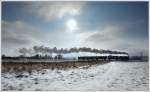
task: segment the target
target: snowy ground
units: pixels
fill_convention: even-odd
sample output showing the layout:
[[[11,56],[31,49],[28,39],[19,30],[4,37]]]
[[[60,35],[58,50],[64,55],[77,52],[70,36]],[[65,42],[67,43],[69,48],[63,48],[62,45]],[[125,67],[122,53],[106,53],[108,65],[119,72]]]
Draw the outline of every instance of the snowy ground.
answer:
[[[113,62],[102,65],[94,65],[91,67],[87,68],[86,66],[74,69],[62,70],[55,70],[45,69],[38,72],[36,70],[34,73],[30,74],[26,72],[22,74],[16,73],[18,74],[12,73],[2,73],[2,79],[1,77],[2,85],[2,90],[50,90],[108,90],[128,90],[141,91],[145,91],[149,89],[148,86],[148,80],[149,82],[148,73],[148,62]]]

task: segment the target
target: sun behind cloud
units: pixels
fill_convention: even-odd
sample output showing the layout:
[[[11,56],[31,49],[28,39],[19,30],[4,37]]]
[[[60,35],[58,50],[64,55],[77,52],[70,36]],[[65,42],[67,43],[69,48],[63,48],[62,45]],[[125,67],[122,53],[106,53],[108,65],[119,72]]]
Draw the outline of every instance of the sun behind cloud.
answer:
[[[78,28],[77,21],[74,19],[69,19],[66,23],[67,31],[72,32],[76,31]]]

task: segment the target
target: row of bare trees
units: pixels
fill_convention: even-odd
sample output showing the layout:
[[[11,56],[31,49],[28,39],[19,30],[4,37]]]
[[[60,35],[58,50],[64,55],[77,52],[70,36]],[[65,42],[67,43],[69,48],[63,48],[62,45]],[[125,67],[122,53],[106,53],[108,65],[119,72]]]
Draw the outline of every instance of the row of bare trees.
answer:
[[[129,54],[125,52],[116,51],[106,50],[98,49],[94,49],[85,47],[77,48],[76,47],[68,49],[66,47],[65,49],[63,48],[57,49],[59,48],[53,47],[53,48],[41,46],[34,46],[31,48],[20,48],[19,51],[23,56],[29,55],[33,55],[37,54],[42,55],[48,55],[52,56],[53,53],[54,55],[54,53],[58,55],[67,54],[72,53],[85,52],[89,52],[99,54],[97,53],[102,54]]]

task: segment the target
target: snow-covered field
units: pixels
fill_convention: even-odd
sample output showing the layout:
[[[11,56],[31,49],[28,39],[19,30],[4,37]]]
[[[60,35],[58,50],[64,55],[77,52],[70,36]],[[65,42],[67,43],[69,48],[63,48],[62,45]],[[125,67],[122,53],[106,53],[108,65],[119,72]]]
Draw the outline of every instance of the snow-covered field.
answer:
[[[141,91],[145,91],[149,89],[149,82],[148,84],[149,79],[148,74],[149,74],[148,69],[148,62],[112,62],[107,64],[99,65],[94,65],[88,68],[85,66],[79,67],[81,68],[62,70],[58,70],[56,69],[52,70],[48,69],[44,69],[40,71],[36,71],[31,74],[27,73],[29,72],[24,72],[23,74],[17,73],[2,73],[1,77],[2,85],[2,90],[25,90],[23,91],[30,90],[79,90],[122,90],[128,90]]]

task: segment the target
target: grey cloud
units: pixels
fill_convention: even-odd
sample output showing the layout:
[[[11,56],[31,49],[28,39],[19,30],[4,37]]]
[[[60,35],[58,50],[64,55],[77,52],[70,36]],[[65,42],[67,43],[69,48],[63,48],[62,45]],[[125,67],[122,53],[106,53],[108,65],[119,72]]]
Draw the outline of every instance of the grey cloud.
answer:
[[[26,44],[30,43],[30,40],[29,39],[25,39],[22,37],[16,36],[18,35],[14,33],[6,30],[2,30],[2,43],[13,44]]]
[[[54,2],[36,2],[28,3],[27,2],[26,7],[29,11],[29,13],[33,14],[33,13],[37,15],[37,16],[42,18],[46,20],[47,21],[49,21],[57,18],[61,18],[65,16],[66,14],[69,15],[74,15],[72,16],[79,15],[81,12],[82,7],[86,4],[83,2],[56,2],[52,1]]]
[[[40,43],[41,42],[37,39],[39,38],[41,33],[37,31],[40,31],[36,29],[35,28],[30,26],[23,22],[19,21],[7,22],[9,21],[2,21],[2,35],[1,33],[2,39],[2,54],[3,52],[9,54],[10,54],[9,51],[12,52],[11,54],[16,51],[13,51],[20,47],[26,47],[31,46],[35,44],[35,45]],[[15,52],[14,54],[16,54]]]
[[[98,42],[103,41],[113,40],[109,37],[106,36],[108,35],[104,35],[99,33],[96,33],[87,38],[87,40],[92,41],[93,40]]]
[[[117,30],[116,28],[115,30],[113,29],[108,27],[108,30],[105,29],[100,31],[97,31],[97,33],[93,34],[85,39],[84,44],[90,44],[90,46],[95,46],[97,48],[108,49],[119,50],[126,51],[133,55],[134,53],[134,55],[140,52],[142,52],[146,54],[144,55],[148,55],[148,42],[147,42],[144,40],[134,39],[134,40],[132,39],[130,40],[125,37],[121,37],[122,33],[121,30],[122,30],[121,28]]]

